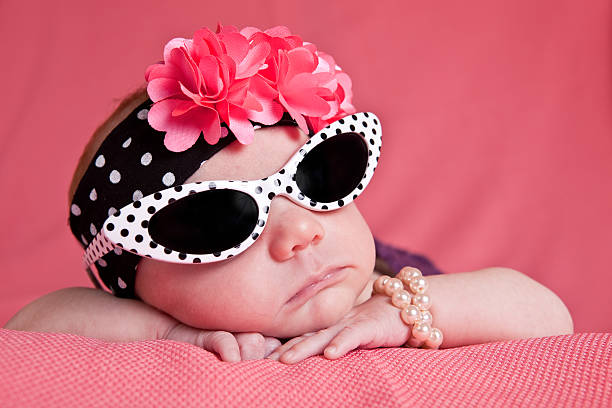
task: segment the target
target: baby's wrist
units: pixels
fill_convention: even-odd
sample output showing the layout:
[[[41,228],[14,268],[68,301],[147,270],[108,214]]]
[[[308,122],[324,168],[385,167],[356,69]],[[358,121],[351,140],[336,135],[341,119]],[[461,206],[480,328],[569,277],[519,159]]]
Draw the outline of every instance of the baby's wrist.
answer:
[[[373,285],[373,295],[385,295],[390,299],[390,303],[398,309],[401,320],[410,328],[410,336],[405,345],[412,347],[439,348],[443,340],[442,332],[437,328],[433,327],[433,316],[429,310],[432,303],[431,296],[427,293],[428,282],[417,268],[405,267],[398,273],[396,278],[391,278],[387,276],[380,276]]]
[[[412,327],[406,324],[401,318],[399,309],[392,304],[390,297],[384,294],[376,293],[372,293],[372,295],[368,302],[384,312],[386,325],[384,327],[388,334],[387,338],[389,339],[390,343],[396,346],[403,346],[411,337],[411,333]]]

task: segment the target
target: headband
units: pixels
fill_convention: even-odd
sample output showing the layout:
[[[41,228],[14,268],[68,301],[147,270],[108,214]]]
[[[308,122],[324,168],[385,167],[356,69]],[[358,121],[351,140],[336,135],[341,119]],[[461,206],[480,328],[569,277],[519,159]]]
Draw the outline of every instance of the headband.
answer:
[[[249,27],[239,31],[233,27],[218,27],[216,33],[206,28],[197,31],[192,39],[174,38],[164,46],[164,61],[148,67],[145,74],[149,99],[138,106],[110,132],[94,155],[77,187],[70,207],[69,224],[72,232],[85,249],[89,246],[107,218],[124,206],[154,192],[182,184],[216,153],[234,141],[249,145],[257,128],[280,125],[297,125],[310,136],[337,119],[354,112],[350,79],[335,63],[330,56],[317,50],[313,44],[305,43],[285,27],[277,27],[264,31]],[[96,273],[88,268],[89,276],[97,287],[102,288],[100,282],[117,297],[135,298],[134,285],[137,265],[141,258],[117,247],[95,263]]]

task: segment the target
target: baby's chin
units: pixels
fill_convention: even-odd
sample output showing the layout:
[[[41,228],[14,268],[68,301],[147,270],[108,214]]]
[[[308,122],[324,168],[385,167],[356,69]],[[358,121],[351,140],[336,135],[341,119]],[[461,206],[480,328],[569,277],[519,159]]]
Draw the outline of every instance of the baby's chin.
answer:
[[[329,288],[316,295],[296,310],[285,315],[283,319],[262,331],[263,335],[279,338],[291,338],[331,327],[340,321],[352,308],[355,302],[355,297],[354,293],[345,289],[335,288]]]

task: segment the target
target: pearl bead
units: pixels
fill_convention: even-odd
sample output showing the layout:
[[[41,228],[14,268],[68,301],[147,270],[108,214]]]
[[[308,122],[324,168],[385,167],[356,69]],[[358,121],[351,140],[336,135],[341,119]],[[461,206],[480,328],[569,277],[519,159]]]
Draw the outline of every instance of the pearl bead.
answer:
[[[391,300],[393,305],[401,309],[406,308],[404,307],[410,306],[411,302],[411,297],[410,293],[402,289],[397,291],[392,295],[392,296]]]
[[[428,284],[426,280],[421,276],[419,277],[414,277],[410,280],[409,285],[410,289],[415,293],[424,293],[428,287]]]
[[[430,334],[428,338],[425,342],[425,347],[434,349],[439,348],[443,340],[443,335],[441,331],[437,328],[432,328]]]
[[[433,324],[433,317],[431,313],[427,310],[423,310],[425,311],[421,311],[421,318],[418,320],[421,322],[431,324],[429,325]]]
[[[412,299],[413,305],[417,306],[419,310],[427,310],[430,308],[431,304],[431,299],[429,295],[424,293],[421,293],[414,295]]]
[[[412,325],[413,324],[421,318],[421,313],[417,307],[413,305],[409,305],[401,310],[400,315],[401,319],[408,325]]]
[[[432,330],[430,325],[426,323],[418,322],[416,322],[413,327],[412,330],[412,334],[414,338],[420,341],[424,341],[428,339]]]
[[[376,279],[374,283],[373,288],[375,292],[380,294],[384,293],[384,287],[388,280],[392,278],[386,275],[383,275]]]
[[[423,276],[419,269],[412,267],[403,267],[395,278],[384,275],[377,278],[373,283],[372,294],[384,294],[391,297],[391,303],[400,310],[400,316],[403,322],[411,327],[411,335],[404,346],[411,347],[422,347],[436,349],[441,345],[443,339],[442,332],[437,328],[432,328],[433,316],[429,310],[432,302],[430,296],[425,293],[428,288],[428,282]]]
[[[408,283],[414,277],[422,276],[421,272],[417,269],[412,267],[403,267],[400,271],[400,272],[395,276],[404,282]]]
[[[384,287],[385,292],[388,296],[392,296],[396,291],[404,289],[403,288],[403,282],[398,279],[394,278],[390,278],[386,283]]]

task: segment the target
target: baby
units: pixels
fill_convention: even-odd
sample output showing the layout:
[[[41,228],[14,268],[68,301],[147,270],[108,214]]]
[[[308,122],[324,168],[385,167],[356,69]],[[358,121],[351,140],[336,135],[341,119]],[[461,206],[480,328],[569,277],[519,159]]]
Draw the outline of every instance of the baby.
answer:
[[[168,339],[191,343],[217,354],[224,362],[268,358],[291,364],[319,354],[334,360],[357,348],[393,347],[431,343],[414,341],[414,326],[407,323],[388,295],[373,291],[374,280],[390,271],[379,271],[373,236],[354,202],[372,179],[381,151],[381,126],[375,114],[354,111],[350,79],[329,56],[281,26],[264,31],[252,28],[219,27],[216,33],[202,28],[190,39],[174,38],[164,47],[164,61],[146,69],[147,86],[129,95],[95,133],[82,155],[69,192],[71,230],[84,246],[86,268],[97,288],[69,288],[50,293],[26,306],[7,323],[6,329],[71,333],[113,341]],[[495,267],[471,272],[425,276],[431,301],[427,326],[443,332],[442,349],[484,342],[573,333],[573,324],[567,308],[553,292],[523,274],[508,268]],[[407,265],[403,271],[420,275],[419,271]]]

